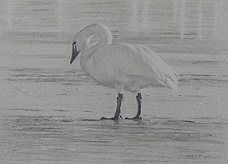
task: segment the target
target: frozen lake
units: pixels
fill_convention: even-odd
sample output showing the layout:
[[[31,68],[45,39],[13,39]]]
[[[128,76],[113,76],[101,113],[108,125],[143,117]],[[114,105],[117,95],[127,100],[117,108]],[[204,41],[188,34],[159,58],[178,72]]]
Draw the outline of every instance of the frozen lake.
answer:
[[[53,0],[39,1],[23,0],[19,1],[13,0],[4,1],[0,0],[0,140],[0,163],[114,163],[152,163],[161,164],[165,163],[178,164],[188,163],[213,164],[227,164],[228,160],[228,54],[228,1],[224,0],[152,0],[109,0],[77,0]],[[180,76],[180,80],[177,93],[164,89],[157,88],[143,93],[142,116],[144,120],[138,121],[99,121],[100,116],[113,116],[116,106],[117,91],[100,86],[95,82],[81,69],[78,58],[70,66],[71,48],[71,43],[75,34],[87,25],[98,22],[104,24],[111,29],[115,43],[131,43],[144,44],[158,53]],[[122,108],[122,117],[133,117],[137,110],[136,95],[126,92]]]

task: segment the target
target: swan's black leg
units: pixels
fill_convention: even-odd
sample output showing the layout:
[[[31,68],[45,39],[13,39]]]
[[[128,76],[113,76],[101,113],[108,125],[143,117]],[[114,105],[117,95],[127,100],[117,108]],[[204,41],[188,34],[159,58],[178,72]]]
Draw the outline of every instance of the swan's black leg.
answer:
[[[140,117],[141,113],[141,109],[142,99],[141,93],[138,93],[136,97],[136,98],[138,105],[138,111],[135,117],[131,118],[126,117],[125,119],[132,120],[139,120],[143,119]]]
[[[116,111],[114,117],[110,118],[102,117],[101,120],[118,120],[120,117],[122,120],[122,115],[121,117],[120,112],[121,103],[123,98],[123,94],[122,93],[118,93],[117,102],[117,106]]]

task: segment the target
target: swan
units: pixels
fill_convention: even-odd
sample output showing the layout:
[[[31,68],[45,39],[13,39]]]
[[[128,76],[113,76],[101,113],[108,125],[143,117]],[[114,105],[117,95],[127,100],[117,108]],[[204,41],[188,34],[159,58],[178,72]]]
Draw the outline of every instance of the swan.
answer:
[[[125,119],[136,120],[143,119],[140,117],[141,113],[142,96],[141,93],[143,90],[155,87],[166,87],[175,90],[177,89],[178,77],[179,75],[168,65],[153,51],[147,47],[142,45],[122,44],[112,44],[112,34],[108,28],[104,25],[98,23],[89,25],[76,34],[73,40],[72,47],[72,56],[70,61],[70,65],[79,54],[80,56],[80,64],[83,70],[93,78],[97,82],[102,85],[107,87],[116,89],[118,93],[117,100],[117,107],[115,112],[114,117],[110,118],[102,117],[101,120],[117,120],[122,118],[120,114],[121,103],[123,99],[123,91],[129,91],[137,94],[136,98],[138,105],[138,109],[137,113],[135,117],[131,118],[126,117]]]

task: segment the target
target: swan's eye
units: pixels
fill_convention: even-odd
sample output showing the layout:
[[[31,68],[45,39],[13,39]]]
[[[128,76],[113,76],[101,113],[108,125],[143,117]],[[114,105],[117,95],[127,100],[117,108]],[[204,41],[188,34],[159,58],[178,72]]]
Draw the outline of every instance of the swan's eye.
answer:
[[[75,42],[73,42],[73,45],[77,43]]]

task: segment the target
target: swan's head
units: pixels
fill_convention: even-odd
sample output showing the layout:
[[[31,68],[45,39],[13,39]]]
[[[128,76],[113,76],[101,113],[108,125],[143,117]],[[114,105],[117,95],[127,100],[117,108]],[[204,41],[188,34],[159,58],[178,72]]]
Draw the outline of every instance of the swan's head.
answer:
[[[92,44],[90,43],[91,39],[94,35],[89,36],[87,39],[82,40],[80,36],[79,38],[77,34],[72,44],[72,55],[70,63],[71,65],[72,63],[76,57],[80,54],[80,52],[84,51],[86,48],[87,47]]]
[[[77,50],[76,42],[74,41],[72,44],[72,55],[70,63],[71,65],[72,63],[77,56],[78,56],[79,52],[79,50]]]
[[[71,65],[72,63],[76,57],[77,57],[80,52],[78,48],[77,47],[77,42],[74,41],[72,44],[72,54],[70,62]]]
[[[72,63],[77,56],[87,48],[89,48],[97,46],[97,47],[102,46],[106,44],[111,44],[112,42],[112,35],[110,31],[106,26],[99,24],[93,24],[84,28],[84,29],[77,33],[78,34],[74,37],[72,45],[72,55],[70,63]]]

